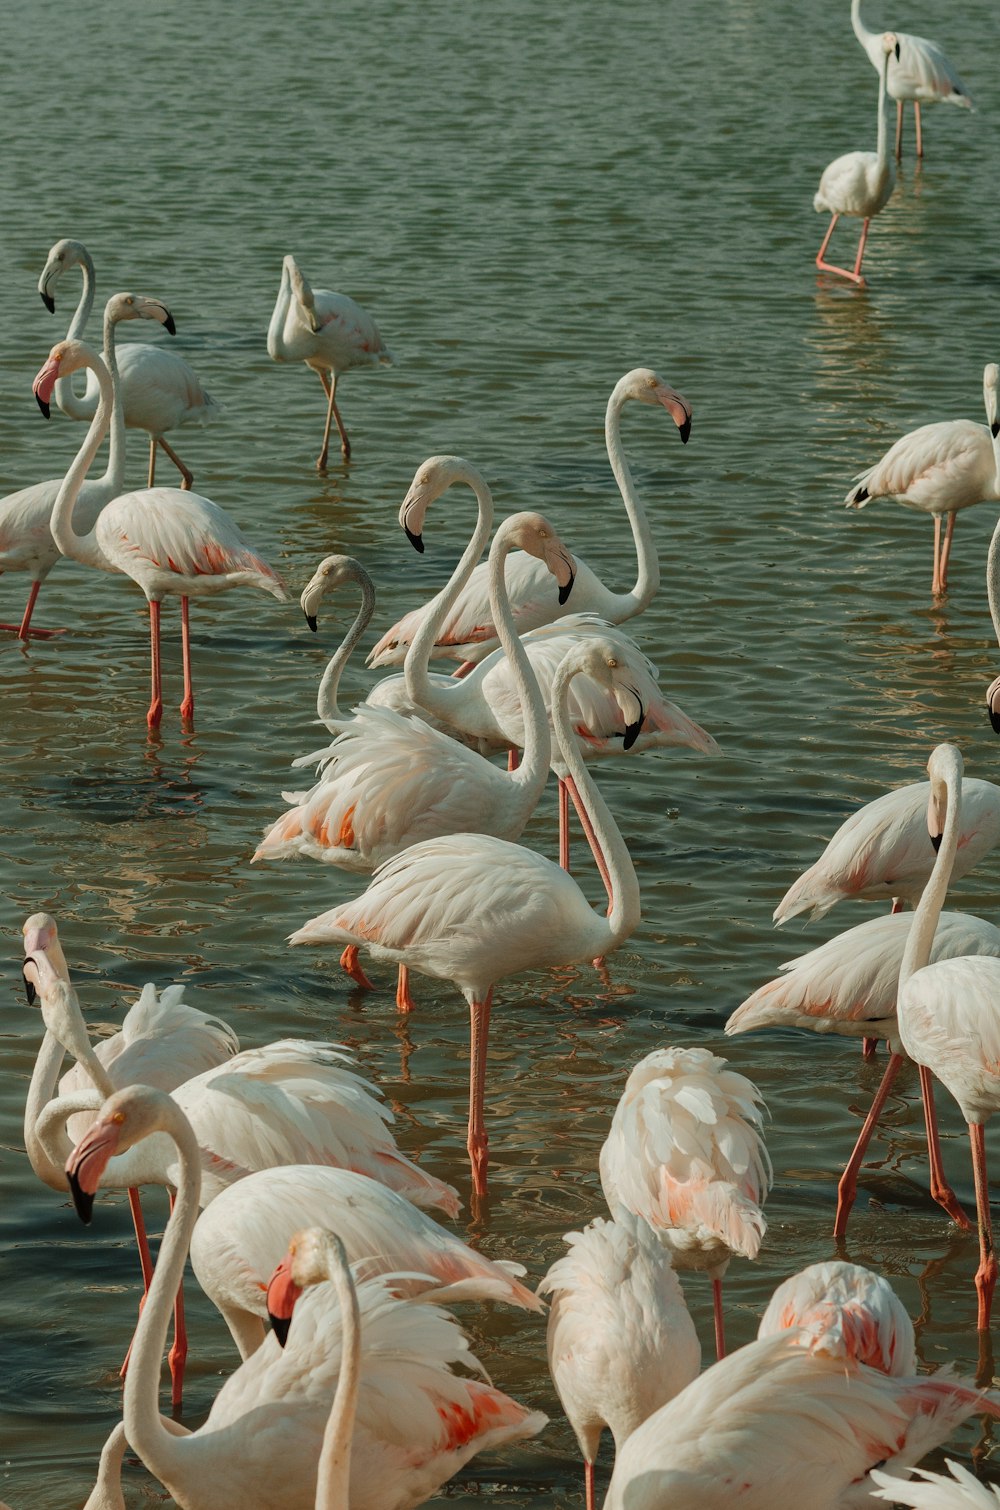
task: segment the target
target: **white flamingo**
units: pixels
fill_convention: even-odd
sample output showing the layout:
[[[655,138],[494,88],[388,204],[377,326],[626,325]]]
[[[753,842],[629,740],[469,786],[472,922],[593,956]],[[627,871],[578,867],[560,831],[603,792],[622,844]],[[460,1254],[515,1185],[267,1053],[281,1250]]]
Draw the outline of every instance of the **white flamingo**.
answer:
[[[712,1280],[716,1351],[720,1359],[725,1351],[721,1281],[735,1252],[755,1259],[767,1226],[761,1210],[772,1181],[772,1169],[762,1135],[763,1106],[758,1089],[750,1080],[727,1067],[727,1061],[702,1048],[671,1048],[650,1052],[630,1073],[599,1158],[603,1193],[614,1218],[627,1211],[645,1219],[670,1251],[677,1269],[707,1271]]]
[[[760,1322],[757,1335],[762,1338],[795,1328],[798,1342],[812,1352],[860,1363],[894,1376],[912,1375],[916,1370],[915,1334],[909,1315],[886,1279],[858,1265],[838,1261],[813,1264],[782,1283],[775,1291]]]
[[[316,464],[319,470],[327,466],[331,423],[336,419],[344,460],[351,456],[351,446],[336,402],[337,379],[344,372],[362,366],[393,365],[394,358],[386,347],[373,318],[349,296],[311,287],[291,254],[284,257],[279,291],[268,329],[267,342],[268,355],[277,362],[302,360],[317,373],[329,401],[321,452]]]
[[[137,342],[123,344],[119,356],[124,425],[149,432],[148,487],[154,485],[156,450],[158,444],[181,473],[185,490],[191,488],[194,476],[165,438],[165,434],[188,424],[206,425],[224,411],[203,386],[190,366],[177,354],[160,346]],[[37,289],[50,314],[56,310],[54,291],[60,277],[73,266],[80,266],[83,283],[81,297],[67,332],[66,340],[82,340],[93,305],[95,294],[94,265],[87,248],[79,241],[62,239],[50,249]],[[55,395],[57,406],[73,420],[91,421],[98,406],[99,388],[89,375],[85,393],[77,396],[68,378],[56,385]],[[174,335],[172,322],[166,328]]]
[[[928,105],[943,101],[969,109],[973,108],[970,95],[954,66],[935,42],[904,32],[896,32],[899,49],[895,63],[890,66],[887,85],[889,95],[897,101],[895,156],[901,158],[904,101],[912,100],[914,107],[917,157],[923,157],[921,117],[921,104]],[[861,0],[851,0],[851,19],[854,32],[876,70],[882,67],[881,35],[865,28],[860,16]]]
[[[41,410],[48,418],[51,393],[59,378],[85,368],[95,372],[100,386],[100,402],[85,439],[60,488],[50,521],[53,538],[63,554],[105,571],[122,572],[140,585],[149,603],[151,647],[151,702],[146,716],[149,728],[158,728],[162,715],[162,689],[160,665],[160,607],[163,596],[175,593],[181,597],[184,688],[181,715],[187,724],[193,722],[194,702],[190,650],[188,598],[211,595],[238,585],[254,586],[285,602],[288,596],[278,574],[252,550],[236,526],[216,504],[196,493],[159,487],[123,494],[104,507],[92,529],[80,534],[73,524],[73,510],[86,474],[109,427],[114,396],[111,374],[101,358],[83,342],[58,342],[32,385]]]
[[[132,1087],[113,1095],[67,1164],[73,1197],[86,1214],[109,1161],[157,1132],[172,1140],[179,1170],[177,1200],[165,1233],[152,1287],[138,1329],[124,1395],[124,1431],[130,1445],[183,1510],[302,1510],[314,1504],[323,1437],[333,1402],[345,1400],[335,1386],[345,1356],[354,1354],[350,1305],[344,1315],[327,1286],[317,1285],[299,1300],[284,1351],[271,1337],[225,1382],[200,1430],[180,1436],[165,1428],[157,1409],[158,1377],[171,1306],[199,1209],[200,1153],[196,1136],[175,1101],[150,1088]],[[545,1422],[487,1385],[452,1374],[449,1365],[458,1361],[480,1370],[454,1320],[435,1306],[396,1299],[382,1278],[357,1286],[362,1329],[358,1411],[351,1445],[351,1510],[407,1510],[423,1500],[481,1447],[534,1435]],[[351,1370],[348,1395],[356,1393]]]
[[[548,1367],[558,1395],[578,1441],[584,1461],[587,1510],[594,1510],[594,1465],[604,1427],[611,1429],[617,1450],[636,1427],[695,1378],[701,1369],[701,1347],[668,1252],[645,1220],[623,1211],[615,1221],[596,1219],[581,1232],[570,1232],[563,1238],[570,1251],[553,1263],[537,1290],[551,1297],[547,1336]]]
[[[914,1510],[996,1510],[1000,1503],[1000,1489],[995,1485],[988,1487],[975,1478],[965,1467],[955,1461],[946,1459],[945,1463],[952,1477],[922,1469],[916,1471],[917,1476],[909,1482],[903,1482],[888,1474],[874,1469],[871,1479],[881,1487],[873,1493],[876,1499],[910,1507]]]
[[[457,984],[470,1006],[471,1038],[468,1146],[476,1194],[485,1193],[488,1144],[483,1111],[488,1030],[494,983],[522,970],[557,966],[605,955],[631,934],[641,918],[638,883],[627,845],[576,750],[568,719],[569,684],[578,671],[599,679],[617,697],[627,724],[626,743],[641,724],[645,712],[634,689],[633,672],[620,662],[615,645],[595,639],[577,646],[564,660],[554,683],[552,712],[558,743],[609,865],[611,904],[607,918],[597,916],[574,880],[551,861],[514,843],[478,833],[450,835],[416,844],[382,866],[363,895],[314,918],[290,936],[291,944],[333,944],[368,947],[373,955]]]
[[[839,156],[824,169],[814,201],[815,211],[831,213],[831,221],[816,259],[817,268],[840,274],[858,285],[864,285],[861,268],[870,222],[886,205],[895,185],[895,169],[888,150],[884,107],[887,73],[891,56],[899,56],[899,43],[894,33],[886,32],[879,39],[881,56],[878,104],[876,153],[857,151]],[[863,222],[853,271],[825,261],[825,256],[840,215],[863,218]]]
[[[1000,500],[1000,395],[1000,366],[990,362],[984,367],[983,388],[987,425],[965,420],[934,422],[903,435],[869,470],[859,474],[845,500],[846,507],[860,509],[873,499],[885,497],[934,516],[934,552],[932,595],[946,592],[948,565],[957,511],[981,502]],[[941,537],[941,521],[946,514],[948,521],[943,543]]]
[[[995,634],[1000,644],[1000,519],[991,537],[987,565],[987,595]],[[1000,677],[996,677],[988,688],[986,696],[988,717],[995,733],[1000,733]],[[998,486],[1000,486],[1000,445],[997,449]],[[961,855],[956,857],[956,875],[960,874]]]
[[[31,587],[20,625],[0,624],[0,629],[16,632],[20,639],[46,637],[63,632],[30,627],[40,586],[61,556],[50,529],[51,514],[63,482],[62,477],[29,486],[0,500],[0,572],[27,571],[31,576]],[[73,514],[73,527],[85,533],[92,529],[101,510],[121,492],[124,483],[126,440],[120,404],[114,405],[108,463],[104,476],[83,482]],[[158,301],[123,293],[111,297],[104,312],[104,348],[106,360],[112,361],[116,327],[121,320],[152,319],[173,330],[173,320],[167,308]],[[114,384],[118,384],[117,368],[112,366]]]
[[[566,613],[593,612],[609,623],[619,623],[644,611],[659,588],[659,563],[653,536],[622,447],[620,430],[622,409],[630,401],[663,406],[676,424],[683,444],[689,439],[692,415],[687,400],[649,368],[636,368],[625,374],[616,385],[607,403],[605,434],[608,457],[629,520],[637,557],[637,580],[632,590],[622,593],[611,591],[586,562],[577,557],[571,596],[555,602],[545,573],[534,560],[516,556],[507,568],[508,588],[516,630],[519,634],[561,618]],[[474,570],[438,630],[431,653],[469,663],[477,663],[498,646],[498,632],[490,600],[487,568],[481,565]],[[369,654],[368,665],[379,666],[401,663],[417,629],[431,609],[427,605],[408,614],[391,627]]]

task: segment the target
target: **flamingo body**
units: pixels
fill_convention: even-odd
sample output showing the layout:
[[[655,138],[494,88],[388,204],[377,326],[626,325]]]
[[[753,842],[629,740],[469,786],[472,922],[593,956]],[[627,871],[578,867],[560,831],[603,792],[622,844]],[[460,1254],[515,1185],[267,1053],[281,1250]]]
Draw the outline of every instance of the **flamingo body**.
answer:
[[[965,419],[929,423],[901,437],[874,466],[859,474],[845,500],[846,506],[859,509],[877,498],[891,498],[908,507],[929,514],[951,513],[1000,496],[997,486],[995,460],[989,427]]]
[[[845,1261],[813,1264],[778,1286],[762,1318],[757,1332],[759,1339],[794,1329],[801,1344],[814,1353],[850,1360],[895,1376],[912,1375],[916,1368],[914,1329],[907,1312],[884,1277]]]
[[[974,108],[969,92],[954,66],[936,42],[897,30],[895,34],[899,45],[898,55],[890,60],[886,91],[897,101],[911,100],[926,104],[946,102],[968,109]],[[857,37],[877,72],[882,68],[881,34],[867,30],[860,19],[860,0],[852,0],[852,23]]]

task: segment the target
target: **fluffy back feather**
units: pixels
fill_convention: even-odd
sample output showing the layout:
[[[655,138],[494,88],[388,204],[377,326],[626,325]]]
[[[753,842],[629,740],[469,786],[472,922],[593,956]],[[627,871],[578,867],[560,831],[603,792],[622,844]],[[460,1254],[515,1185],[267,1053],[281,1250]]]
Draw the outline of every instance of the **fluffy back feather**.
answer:
[[[913,1325],[903,1306],[886,1280],[866,1269],[846,1262],[817,1263],[788,1279],[776,1289],[759,1325],[759,1339],[790,1329],[799,1329],[800,1342],[812,1352],[862,1363],[896,1377],[913,1373],[916,1365]]]

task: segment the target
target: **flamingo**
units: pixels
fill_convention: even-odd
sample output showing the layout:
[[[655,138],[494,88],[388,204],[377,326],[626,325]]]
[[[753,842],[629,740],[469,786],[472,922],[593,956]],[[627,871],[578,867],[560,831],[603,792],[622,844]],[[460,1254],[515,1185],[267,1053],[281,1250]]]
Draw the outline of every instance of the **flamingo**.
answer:
[[[923,157],[921,121],[921,103],[928,105],[943,101],[972,110],[973,104],[968,91],[953,65],[935,42],[905,32],[896,32],[899,50],[895,67],[890,68],[887,86],[889,95],[897,101],[895,156],[901,159],[904,100],[912,100],[914,105],[917,157]],[[882,69],[881,35],[867,30],[860,18],[860,0],[851,0],[851,19],[854,32],[876,70]]]
[[[547,1336],[548,1366],[562,1406],[572,1426],[584,1460],[587,1510],[594,1510],[594,1466],[603,1429],[610,1427],[617,1449],[644,1420],[699,1375],[701,1360],[700,1344],[669,1255],[646,1221],[624,1211],[615,1222],[597,1218],[582,1231],[565,1234],[568,1252],[553,1263],[537,1290],[552,1297]]]
[[[685,445],[690,435],[692,412],[687,400],[649,368],[635,368],[619,379],[608,401],[605,422],[607,454],[632,531],[637,557],[637,582],[631,591],[619,594],[609,589],[587,563],[576,557],[572,597],[555,602],[545,573],[536,561],[517,556],[508,567],[508,588],[518,634],[562,618],[565,612],[592,611],[608,623],[619,623],[646,610],[659,588],[659,563],[650,527],[622,448],[620,431],[622,410],[629,401],[662,406],[670,414]],[[452,604],[432,644],[431,654],[475,664],[498,646],[497,622],[490,602],[487,567],[479,565]],[[414,635],[430,609],[429,605],[409,613],[391,627],[368,655],[369,666],[401,664]]]
[[[886,206],[895,185],[895,169],[887,149],[884,105],[890,56],[899,56],[899,43],[894,33],[885,32],[878,41],[881,53],[876,153],[857,151],[845,154],[832,161],[824,170],[813,202],[815,211],[831,213],[831,221],[816,259],[817,268],[840,274],[861,287],[866,283],[860,272],[871,218]],[[864,218],[853,271],[827,262],[825,256],[840,215]]]
[[[98,1121],[68,1158],[67,1173],[79,1212],[86,1220],[108,1161],[158,1132],[175,1144],[178,1173],[177,1199],[165,1232],[151,1290],[139,1324],[124,1394],[124,1430],[129,1444],[184,1510],[301,1510],[314,1503],[321,1444],[350,1329],[326,1286],[313,1287],[298,1303],[284,1351],[270,1337],[223,1385],[203,1426],[181,1437],[165,1429],[157,1410],[158,1377],[170,1310],[200,1205],[201,1158],[197,1138],[176,1101],[147,1087],[128,1087],[105,1102]],[[484,1384],[452,1374],[449,1365],[458,1361],[479,1369],[457,1324],[436,1306],[394,1298],[384,1278],[358,1284],[359,1309],[363,1320],[359,1409],[352,1444],[351,1510],[405,1510],[421,1501],[481,1447],[534,1435],[546,1421]]]
[[[983,389],[987,426],[962,419],[926,424],[900,438],[873,467],[858,475],[844,502],[847,507],[861,509],[872,499],[887,497],[935,517],[932,595],[943,595],[947,588],[947,572],[957,511],[981,502],[1000,500],[1000,446],[996,445],[1000,428],[1000,366],[989,362],[984,369]],[[943,544],[941,540],[941,521],[943,514],[949,516]]]
[[[798,1341],[812,1352],[860,1363],[897,1377],[914,1374],[916,1367],[914,1328],[908,1314],[886,1279],[861,1266],[845,1262],[815,1263],[782,1283],[775,1291],[758,1327],[758,1339],[796,1328]]]
[[[63,554],[103,570],[123,573],[138,583],[148,599],[150,616],[152,699],[146,716],[149,729],[158,728],[162,715],[162,690],[160,666],[160,604],[165,594],[181,595],[184,692],[180,715],[187,724],[193,723],[194,701],[191,669],[188,597],[210,595],[238,585],[255,586],[284,602],[289,600],[281,578],[248,544],[234,524],[217,505],[195,493],[160,487],[123,494],[104,507],[92,529],[80,535],[73,525],[73,509],[90,465],[110,425],[114,386],[107,366],[91,348],[78,341],[63,341],[54,347],[32,386],[43,414],[49,417],[49,399],[59,378],[84,368],[95,372],[100,386],[100,402],[85,439],[60,488],[51,517],[52,536]]]
[[[157,345],[136,342],[123,345],[119,357],[124,426],[146,430],[149,435],[148,487],[154,485],[156,450],[158,444],[181,473],[183,489],[191,489],[193,474],[163,436],[167,433],[188,424],[204,425],[212,422],[224,411],[221,405],[209,395],[190,366],[175,353]],[[50,249],[37,289],[49,313],[55,313],[54,289],[60,277],[73,266],[80,266],[82,274],[82,294],[65,339],[82,339],[95,297],[94,263],[86,247],[80,242],[63,238]],[[55,390],[56,404],[73,420],[91,421],[98,406],[99,387],[89,377],[84,395],[75,395],[71,381],[60,381]],[[170,334],[175,333],[171,323],[166,326]]]
[[[1000,519],[991,537],[987,565],[987,594],[994,631],[1000,644]],[[987,713],[994,732],[1000,734],[1000,677],[994,679],[987,690]],[[998,485],[1000,485],[1000,447],[997,451]],[[956,856],[956,875],[961,873],[958,869],[961,863],[960,857]]]
[[[905,1057],[900,1047],[896,1019],[899,972],[914,915],[902,914],[872,918],[780,967],[786,973],[756,989],[729,1018],[725,1029],[727,1036],[772,1026],[807,1028],[818,1033],[867,1038],[888,1037],[892,1051],[881,1082],[839,1186],[834,1235],[843,1238],[856,1194],[857,1176],[871,1138]],[[1000,928],[970,915],[949,912],[942,916],[933,945],[934,959],[973,954],[1000,957]],[[934,1112],[933,1092],[930,1074],[921,1069],[920,1077],[930,1160],[930,1193],[958,1225],[967,1229],[970,1224],[944,1174]],[[932,818],[932,836],[941,833],[936,808]]]
[[[15,632],[21,640],[49,636],[63,632],[30,627],[40,586],[62,554],[53,540],[49,521],[63,481],[61,477],[27,487],[0,500],[0,572],[26,571],[31,574],[31,587],[20,625],[2,624],[0,629]],[[74,526],[89,532],[102,509],[121,492],[124,481],[126,442],[120,407],[116,406],[112,417],[110,449],[107,469],[101,478],[83,482],[74,513]],[[104,312],[104,355],[113,359],[116,325],[123,320],[149,319],[161,322],[171,333],[175,328],[171,314],[161,302],[123,293],[110,298]],[[118,383],[117,368],[113,368],[114,382]]]
[[[436,1302],[491,1299],[538,1312],[542,1307],[536,1296],[518,1280],[525,1270],[517,1263],[492,1261],[472,1249],[394,1191],[366,1175],[324,1165],[302,1164],[260,1170],[220,1193],[202,1212],[191,1239],[191,1264],[198,1282],[222,1315],[244,1360],[265,1340],[267,1286],[296,1231],[320,1218],[334,1220],[350,1257],[364,1277],[405,1270],[409,1278],[394,1277],[393,1287],[408,1295],[434,1290]]]
[[[902,1047],[913,1060],[940,1079],[958,1103],[969,1131],[975,1183],[981,1258],[975,1281],[978,1300],[978,1330],[987,1333],[998,1268],[993,1246],[985,1149],[985,1124],[1000,1107],[1000,964],[995,957],[971,955],[932,960],[933,947],[957,849],[962,798],[963,757],[955,745],[941,744],[932,752],[928,765],[935,808],[944,813],[943,836],[935,866],[915,912],[899,973],[898,1030]]]
[[[350,297],[321,289],[313,290],[291,254],[284,258],[278,296],[270,321],[267,338],[268,355],[276,362],[303,360],[318,375],[329,400],[321,452],[316,464],[319,471],[327,466],[331,422],[336,418],[343,458],[348,461],[352,449],[335,399],[338,376],[347,371],[362,366],[393,365],[394,361],[372,317]]]
[[[335,943],[368,947],[376,958],[388,959],[459,986],[470,1007],[471,1035],[468,1147],[476,1195],[485,1194],[488,1145],[483,1109],[488,1031],[494,983],[526,969],[553,967],[605,955],[631,934],[641,918],[638,883],[627,845],[576,751],[567,714],[571,679],[582,670],[613,691],[627,723],[626,745],[643,722],[644,708],[635,691],[632,669],[620,660],[614,643],[597,639],[580,644],[563,661],[554,683],[552,717],[562,754],[609,865],[611,904],[606,919],[596,915],[575,881],[550,860],[511,842],[483,834],[454,834],[421,842],[385,863],[361,896],[312,919],[290,936],[291,945]]]
[[[760,1093],[751,1081],[727,1067],[727,1061],[703,1048],[670,1048],[651,1052],[631,1070],[600,1154],[600,1176],[605,1198],[616,1221],[627,1210],[646,1220],[672,1254],[675,1268],[707,1271],[712,1279],[716,1350],[721,1359],[725,1351],[721,1282],[734,1252],[755,1258],[767,1226],[761,1208],[774,1176],[761,1132],[763,1111]]]
[[[928,1377],[893,1377],[859,1363],[808,1351],[794,1332],[782,1332],[744,1346],[711,1367],[629,1436],[617,1457],[603,1510],[722,1510],[803,1510],[855,1510],[872,1506],[870,1470],[882,1466],[904,1472],[977,1411],[1000,1417],[997,1399],[944,1372]]]
[[[945,1463],[952,1477],[921,1469],[917,1470],[918,1477],[909,1482],[903,1482],[879,1470],[872,1471],[871,1479],[881,1487],[874,1492],[874,1498],[919,1510],[996,1510],[1000,1503],[1000,1488],[994,1485],[990,1488],[981,1483],[962,1465],[946,1458]]]

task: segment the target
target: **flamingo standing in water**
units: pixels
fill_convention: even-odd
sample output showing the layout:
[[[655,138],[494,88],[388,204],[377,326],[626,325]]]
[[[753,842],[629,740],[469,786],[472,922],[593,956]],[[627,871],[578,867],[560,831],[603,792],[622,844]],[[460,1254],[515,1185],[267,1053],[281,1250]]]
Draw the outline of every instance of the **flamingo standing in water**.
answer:
[[[895,34],[886,31],[879,40],[881,55],[877,124],[877,144],[876,153],[857,151],[842,155],[830,163],[823,172],[813,203],[816,212],[830,212],[831,220],[815,262],[818,268],[840,274],[859,286],[865,285],[861,269],[870,222],[887,204],[895,185],[895,168],[888,153],[884,105],[890,57],[899,55],[899,45]],[[853,271],[825,261],[825,256],[840,215],[864,218]]]
[[[869,1477],[881,1487],[873,1495],[877,1499],[919,1510],[996,1510],[1000,1503],[1000,1489],[995,1485],[988,1487],[980,1482],[964,1466],[946,1458],[945,1463],[952,1477],[922,1469],[916,1470],[917,1476],[909,1482],[904,1482],[875,1469]]]
[[[393,365],[394,358],[386,347],[373,318],[349,296],[320,289],[313,290],[291,254],[284,258],[278,296],[270,321],[267,338],[268,355],[277,362],[302,360],[318,375],[329,401],[321,452],[316,465],[321,471],[327,465],[331,424],[336,419],[344,460],[350,459],[351,447],[336,401],[337,378],[344,372],[362,366]]]
[[[903,32],[895,32],[899,47],[895,64],[890,66],[887,87],[890,97],[897,101],[895,156],[901,158],[904,101],[912,100],[914,107],[917,158],[923,157],[921,118],[921,104],[928,105],[943,101],[968,109],[973,109],[970,94],[953,65],[936,43],[925,38]],[[881,35],[865,28],[860,16],[861,0],[851,0],[851,19],[854,32],[876,70],[882,67]]]
[[[616,624],[643,612],[658,591],[660,577],[658,557],[649,524],[623,451],[620,432],[622,410],[629,401],[662,406],[671,416],[685,445],[690,435],[692,412],[687,400],[649,368],[636,368],[619,379],[608,401],[605,424],[607,453],[631,527],[637,558],[637,580],[632,590],[620,594],[609,589],[586,562],[577,557],[572,594],[554,601],[545,573],[536,561],[520,555],[508,565],[508,588],[516,630],[519,634],[561,618],[565,613],[592,612],[608,623]],[[497,647],[499,635],[489,595],[488,569],[481,565],[473,571],[437,631],[430,653],[474,665]],[[401,664],[416,632],[432,608],[431,604],[409,613],[390,628],[369,654],[368,664],[375,666]]]
[[[48,418],[50,397],[59,378],[85,368],[95,372],[100,388],[100,402],[85,439],[60,488],[51,517],[52,536],[63,554],[106,571],[123,573],[138,583],[149,602],[151,649],[151,700],[147,715],[148,728],[157,728],[162,718],[162,688],[160,662],[160,605],[165,594],[181,596],[184,696],[180,710],[183,721],[193,723],[194,704],[189,635],[189,597],[219,593],[237,585],[255,586],[284,602],[289,599],[279,575],[251,548],[235,525],[215,503],[195,493],[160,487],[123,494],[104,507],[92,529],[80,535],[74,526],[73,511],[88,469],[110,425],[114,394],[111,374],[101,358],[81,341],[63,341],[54,347],[32,385],[42,413]]]
[[[63,482],[62,477],[27,487],[0,500],[0,572],[28,571],[31,575],[31,588],[20,624],[0,624],[0,629],[16,632],[22,641],[32,637],[48,637],[63,631],[31,628],[33,613],[41,585],[62,554],[53,539],[50,524],[53,508]],[[103,477],[83,482],[74,511],[73,527],[85,533],[92,529],[101,510],[121,492],[125,480],[126,438],[120,403],[113,410],[108,465]],[[120,321],[142,318],[159,321],[172,334],[175,328],[170,312],[158,301],[123,293],[107,301],[104,317],[104,349],[116,386],[119,380],[114,362],[115,330]]]
[[[570,683],[579,671],[595,678],[615,695],[627,723],[626,744],[641,727],[645,711],[635,689],[634,672],[611,641],[596,639],[579,644],[563,661],[554,683],[552,715],[558,742],[609,867],[611,906],[606,919],[596,915],[574,879],[549,860],[509,841],[474,833],[448,835],[412,846],[383,865],[363,895],[316,917],[292,934],[289,943],[368,947],[376,958],[384,958],[458,985],[469,1005],[471,1025],[468,1147],[476,1195],[485,1194],[488,1145],[484,1116],[487,1040],[494,983],[522,970],[553,967],[606,955],[632,933],[640,919],[639,886],[627,845],[578,754],[568,718]]]
[[[156,345],[141,342],[123,344],[119,356],[123,419],[126,427],[144,429],[149,433],[148,487],[154,485],[156,452],[158,444],[181,473],[183,489],[191,489],[194,475],[164,438],[167,433],[188,424],[206,425],[224,411],[203,386],[190,366],[175,353]],[[50,314],[56,310],[54,291],[59,278],[74,265],[81,268],[83,285],[80,300],[67,332],[66,340],[82,340],[95,297],[94,263],[86,247],[78,241],[63,238],[50,249],[37,289]],[[91,421],[98,406],[99,388],[89,375],[85,394],[77,396],[69,379],[59,381],[54,394],[58,407],[72,419]]]
[[[298,1302],[284,1351],[271,1337],[223,1384],[202,1427],[180,1436],[164,1425],[157,1404],[160,1364],[173,1296],[179,1283],[200,1203],[201,1156],[196,1136],[176,1102],[153,1089],[132,1086],[108,1099],[96,1124],[69,1157],[66,1170],[78,1210],[86,1222],[108,1162],[155,1133],[164,1133],[176,1147],[177,1199],[163,1238],[152,1287],[139,1324],[124,1394],[124,1430],[129,1444],[184,1510],[299,1510],[314,1503],[322,1442],[345,1353],[353,1354],[350,1325],[324,1285],[312,1288]],[[545,1421],[487,1385],[452,1374],[449,1365],[458,1362],[479,1369],[457,1324],[433,1304],[405,1302],[392,1296],[387,1279],[377,1278],[357,1286],[363,1325],[357,1420],[352,1442],[351,1510],[400,1510],[420,1502],[480,1448],[536,1434]],[[298,1268],[291,1277],[308,1279]]]
[[[734,1252],[755,1258],[767,1226],[761,1208],[774,1176],[761,1132],[763,1111],[760,1093],[751,1080],[728,1068],[726,1061],[702,1048],[672,1048],[651,1052],[631,1070],[600,1155],[600,1178],[609,1209],[617,1220],[624,1210],[645,1219],[671,1253],[677,1269],[707,1271],[712,1279],[716,1350],[720,1359],[725,1353],[721,1282]]]
[[[981,502],[1000,500],[1000,446],[996,443],[1000,430],[1000,365],[991,362],[984,367],[983,390],[987,422],[985,426],[964,419],[926,424],[900,438],[868,471],[859,474],[845,500],[846,507],[861,509],[871,500],[886,496],[934,517],[934,549],[932,594],[938,596],[946,592],[948,567],[957,511]],[[942,544],[941,520],[944,515],[949,519]]]

